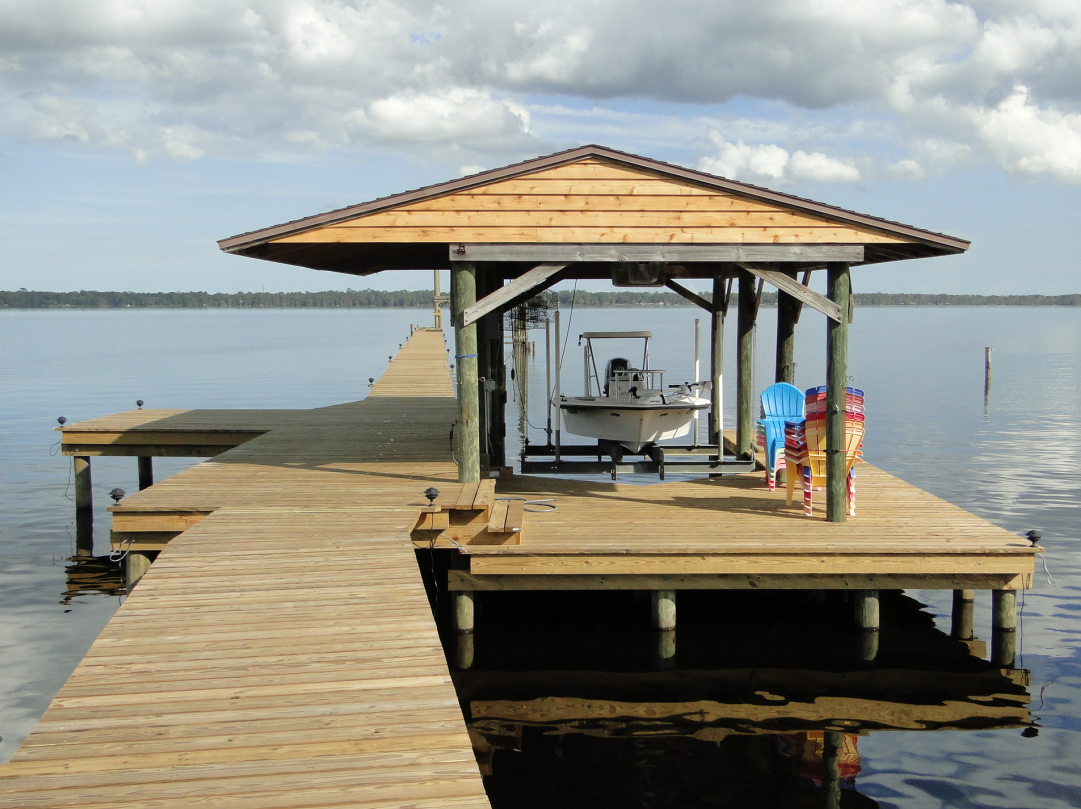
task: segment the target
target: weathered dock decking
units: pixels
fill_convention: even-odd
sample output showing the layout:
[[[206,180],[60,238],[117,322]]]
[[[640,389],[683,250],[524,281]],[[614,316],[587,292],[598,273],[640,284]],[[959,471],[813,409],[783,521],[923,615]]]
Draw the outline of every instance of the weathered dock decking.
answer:
[[[365,401],[307,411],[136,411],[65,427],[65,451],[78,447],[226,446],[214,429],[245,439],[210,460],[127,498],[114,512],[115,543],[148,551],[164,549],[54,701],[11,763],[0,767],[0,806],[485,806],[486,799],[415,560],[412,546],[462,547],[467,568],[451,570],[451,590],[517,589],[862,588],[926,587],[1005,590],[1029,586],[1034,550],[1016,536],[870,466],[860,467],[858,517],[840,525],[802,516],[802,504],[786,507],[783,492],[766,492],[759,475],[641,486],[519,477],[500,483],[500,497],[556,498],[556,512],[527,512],[521,534],[493,539],[473,524],[418,530],[423,490],[434,483],[444,504],[464,500],[451,453],[450,427],[457,414],[441,332],[415,332]]]
[[[323,410],[307,421],[280,411],[258,426],[266,435],[160,485],[182,502],[189,492],[214,493],[222,507],[170,543],[92,647],[12,761],[0,767],[0,806],[213,807],[373,806],[464,807],[488,805],[411,546],[402,540],[416,522],[417,508],[404,506],[425,487],[409,476],[454,476],[446,434],[454,409],[441,333],[418,332],[364,403]],[[159,420],[170,424],[248,426],[260,419],[216,422],[217,416],[172,413]],[[138,411],[111,422],[146,423],[151,411]],[[378,454],[394,445],[393,462],[379,465]],[[356,457],[376,460],[350,465]]]

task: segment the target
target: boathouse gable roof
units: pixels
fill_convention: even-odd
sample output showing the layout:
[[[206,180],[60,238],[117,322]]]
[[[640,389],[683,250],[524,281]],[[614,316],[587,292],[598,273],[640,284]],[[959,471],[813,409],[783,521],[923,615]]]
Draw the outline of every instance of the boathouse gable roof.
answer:
[[[449,267],[448,246],[460,244],[755,245],[864,245],[864,264],[966,251],[967,241],[603,147],[587,146],[221,240],[219,247],[227,252],[313,268],[365,275],[385,269],[436,269]]]

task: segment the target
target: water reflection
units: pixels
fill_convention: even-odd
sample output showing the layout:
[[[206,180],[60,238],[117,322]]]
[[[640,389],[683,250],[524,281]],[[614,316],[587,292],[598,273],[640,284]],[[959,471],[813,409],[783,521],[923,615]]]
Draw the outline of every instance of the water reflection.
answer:
[[[64,605],[69,605],[77,597],[90,595],[122,596],[126,593],[123,563],[113,561],[109,555],[94,556],[93,512],[78,511],[75,520],[74,555],[65,558],[65,569],[66,587],[59,602]]]
[[[69,564],[65,567],[66,579],[66,588],[59,603],[67,605],[75,598],[88,595],[122,596],[126,593],[123,564],[111,561],[109,556],[78,555],[65,559]]]
[[[850,629],[843,594],[684,592],[679,630],[661,633],[649,628],[641,602],[629,593],[485,593],[476,633],[460,638],[446,631],[448,655],[478,761],[494,808],[543,806],[708,806],[875,807],[877,801],[859,793],[860,747],[869,735],[885,732],[975,731],[1031,727],[1029,677],[1025,670],[1000,668],[983,658],[987,645],[975,638],[959,639],[937,629],[919,602],[898,592],[883,593],[883,629],[876,634],[877,653],[868,659],[866,634]],[[467,636],[468,657],[460,652]]]

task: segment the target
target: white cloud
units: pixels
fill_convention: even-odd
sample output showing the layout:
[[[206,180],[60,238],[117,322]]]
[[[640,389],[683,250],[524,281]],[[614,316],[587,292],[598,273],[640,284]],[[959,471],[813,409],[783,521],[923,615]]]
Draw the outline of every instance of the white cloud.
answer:
[[[858,169],[841,161],[827,156],[821,153],[807,153],[799,149],[791,155],[788,166],[789,173],[793,178],[812,181],[831,182],[851,182],[860,180],[860,173]]]
[[[749,145],[740,140],[734,143],[727,141],[719,132],[714,131],[709,134],[717,148],[716,155],[702,157],[698,163],[698,169],[732,179],[767,180],[779,181],[786,179],[825,182],[851,182],[860,180],[860,173],[857,168],[819,152],[811,153],[800,150],[791,153],[787,150],[774,144]]]
[[[961,159],[988,162],[1015,173],[1080,183],[1077,116],[1081,114],[1081,4],[1043,0],[951,2],[947,0],[777,0],[756,4],[727,0],[592,2],[537,0],[527,5],[483,0],[462,0],[451,9],[432,0],[244,0],[7,0],[0,7],[0,133],[45,140],[69,139],[144,155],[191,159],[205,155],[378,146],[490,164],[547,149],[521,100],[584,99],[597,110],[617,106],[600,132],[616,143],[643,121],[618,115],[640,98],[662,103],[649,114],[661,123],[638,140],[686,147],[709,128],[699,122],[718,110],[678,104],[764,106],[759,118],[742,114],[711,160],[730,174],[744,172],[763,178],[851,181],[860,175],[850,158],[865,151],[908,152],[924,171]],[[873,119],[886,125],[821,138],[812,124],[835,117]],[[580,138],[565,114],[552,127],[562,143]],[[915,178],[902,159],[885,171]],[[682,134],[695,121],[696,135]]]
[[[887,173],[899,179],[908,180],[921,180],[925,175],[925,170],[921,167],[919,163],[911,159],[904,159],[891,164],[887,168]]]
[[[1002,167],[1015,172],[1036,176],[1047,175],[1073,182],[1081,182],[1081,114],[1065,113],[1052,109],[1042,109],[1031,103],[1027,89],[1019,86],[1014,93],[992,109],[972,110],[972,117],[978,136]]]
[[[378,141],[390,143],[442,143],[463,141],[491,142],[530,135],[528,111],[517,105],[493,99],[486,93],[469,89],[455,88],[438,94],[408,92],[374,101],[365,109],[358,110],[346,116],[348,122],[357,130]]]

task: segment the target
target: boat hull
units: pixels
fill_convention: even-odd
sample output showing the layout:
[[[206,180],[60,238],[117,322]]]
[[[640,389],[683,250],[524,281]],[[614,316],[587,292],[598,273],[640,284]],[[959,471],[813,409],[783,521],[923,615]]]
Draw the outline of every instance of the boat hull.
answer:
[[[576,402],[572,399],[560,404],[566,432],[574,435],[612,441],[621,445],[631,452],[640,452],[643,447],[656,442],[685,436],[690,433],[695,412],[708,407],[708,403],[628,407],[601,402]]]

